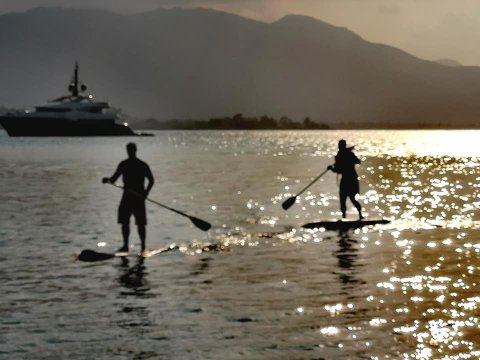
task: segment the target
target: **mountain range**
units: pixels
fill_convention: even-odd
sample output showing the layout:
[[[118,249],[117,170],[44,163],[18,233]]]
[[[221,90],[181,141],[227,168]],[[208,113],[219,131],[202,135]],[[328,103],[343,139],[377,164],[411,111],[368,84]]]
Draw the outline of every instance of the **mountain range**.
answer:
[[[287,116],[297,120],[307,117],[322,123],[421,124],[476,124],[480,116],[480,67],[450,66],[436,62],[423,60],[394,47],[368,42],[345,28],[336,27],[311,17],[290,15],[272,23],[259,22],[227,13],[204,9],[161,9],[150,12],[126,15],[100,10],[86,10],[59,8],[38,8],[21,13],[0,15],[0,105],[11,108],[35,105],[64,94],[71,77],[75,60],[80,63],[80,76],[98,100],[106,100],[126,113],[138,117],[153,117],[161,120],[174,119],[204,119],[241,113],[253,116],[266,114],[276,117]]]

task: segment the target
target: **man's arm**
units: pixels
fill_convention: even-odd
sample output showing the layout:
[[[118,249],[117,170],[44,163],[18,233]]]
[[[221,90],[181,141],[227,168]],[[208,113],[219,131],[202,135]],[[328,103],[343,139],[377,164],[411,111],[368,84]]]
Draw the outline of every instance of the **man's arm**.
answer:
[[[354,163],[356,164],[360,164],[361,162],[361,161],[356,155],[352,153],[354,159]]]
[[[145,197],[147,197],[150,191],[154,184],[154,178],[152,173],[148,165],[146,165],[146,172],[145,177],[146,177],[148,182],[147,187],[145,191]]]
[[[339,170],[337,168],[337,156],[335,156],[335,163],[333,165],[329,165],[327,168],[327,169],[333,171],[331,172],[339,173]]]
[[[105,183],[109,182],[110,183],[115,183],[120,176],[121,176],[123,172],[122,167],[122,163],[120,163],[117,168],[115,172],[110,178],[106,177],[102,179],[102,182]]]
[[[335,167],[333,166],[335,165],[330,165],[326,168],[329,170],[333,172],[337,172]]]

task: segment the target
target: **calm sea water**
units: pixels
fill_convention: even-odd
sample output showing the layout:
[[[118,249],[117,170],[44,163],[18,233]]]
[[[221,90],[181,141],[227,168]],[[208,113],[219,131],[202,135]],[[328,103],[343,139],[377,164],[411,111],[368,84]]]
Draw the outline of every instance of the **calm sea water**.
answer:
[[[115,212],[122,192],[101,182],[101,178],[112,174],[118,162],[125,158],[126,138],[10,138],[0,130],[0,359],[442,359],[476,359],[480,357],[480,258],[480,131],[349,131],[157,132],[154,138],[136,138],[139,157],[150,163],[156,182],[150,197],[211,222],[215,227],[207,234],[193,227],[187,219],[148,204],[148,247],[152,249],[176,243],[181,250],[144,258],[113,259],[98,263],[74,262],[74,254],[86,248],[110,252],[122,245]],[[279,205],[331,164],[340,137],[355,145],[356,153],[360,156],[361,198],[369,218],[391,218],[392,224],[344,233],[302,230],[299,226],[310,221],[339,219],[336,175],[328,173],[286,213]],[[228,252],[202,252],[197,249],[208,243],[224,245]],[[132,252],[139,251],[138,236],[132,231]]]

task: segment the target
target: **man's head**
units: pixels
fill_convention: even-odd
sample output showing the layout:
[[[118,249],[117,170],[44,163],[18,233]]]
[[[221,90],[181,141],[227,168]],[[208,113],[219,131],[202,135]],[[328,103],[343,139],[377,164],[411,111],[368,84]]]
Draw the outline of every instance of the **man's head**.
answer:
[[[339,150],[345,150],[346,148],[346,140],[343,140],[343,139],[339,141],[338,146]]]
[[[136,156],[137,147],[135,143],[131,142],[132,143],[128,143],[126,147],[129,158],[135,158]]]

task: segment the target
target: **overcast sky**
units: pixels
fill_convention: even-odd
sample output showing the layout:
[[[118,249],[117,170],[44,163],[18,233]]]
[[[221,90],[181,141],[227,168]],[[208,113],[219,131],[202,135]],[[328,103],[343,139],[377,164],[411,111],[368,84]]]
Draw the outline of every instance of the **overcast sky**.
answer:
[[[480,46],[478,45],[480,32],[480,0],[0,0],[0,13],[25,10],[32,7],[45,6],[84,7],[106,8],[121,12],[141,12],[161,7],[184,6],[200,6],[223,10],[259,20],[271,22],[289,13],[309,15],[337,26],[344,26],[370,41],[384,43],[398,47],[424,59],[434,60],[444,58],[456,60],[465,65],[480,65]]]

